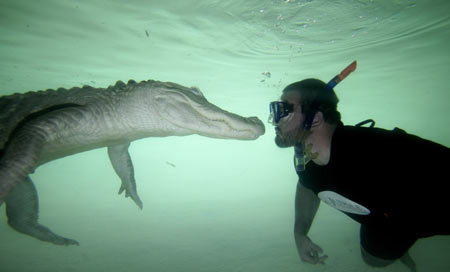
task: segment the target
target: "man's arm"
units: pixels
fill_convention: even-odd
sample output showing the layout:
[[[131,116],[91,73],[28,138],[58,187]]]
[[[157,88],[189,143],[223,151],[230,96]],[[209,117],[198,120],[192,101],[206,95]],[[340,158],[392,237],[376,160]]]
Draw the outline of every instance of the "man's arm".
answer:
[[[315,195],[313,191],[305,187],[299,182],[298,182],[295,200],[295,215],[294,236],[300,258],[304,261],[315,264],[319,263],[323,264],[328,255],[319,256],[323,251],[320,247],[312,242],[307,235],[311,226],[321,200]]]

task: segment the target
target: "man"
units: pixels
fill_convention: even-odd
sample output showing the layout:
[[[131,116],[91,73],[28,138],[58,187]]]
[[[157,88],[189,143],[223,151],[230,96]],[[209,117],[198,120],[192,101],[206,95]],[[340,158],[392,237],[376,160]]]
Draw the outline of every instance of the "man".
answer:
[[[446,173],[450,155],[449,148],[406,133],[402,129],[387,130],[370,127],[344,126],[340,119],[340,114],[337,110],[338,99],[332,87],[337,84],[325,83],[316,79],[307,79],[287,86],[283,91],[280,102],[271,102],[271,115],[276,132],[275,142],[280,147],[288,147],[295,146],[295,157],[297,172],[299,176],[295,202],[295,223],[294,230],[295,240],[300,258],[304,261],[315,264],[324,262],[327,256],[322,254],[322,249],[309,238],[308,233],[321,200],[342,211],[361,224],[360,233],[361,256],[368,265],[379,267],[386,266],[399,259],[413,271],[416,271],[415,264],[408,253],[408,249],[420,238],[443,234],[450,234],[448,193],[448,174]]]

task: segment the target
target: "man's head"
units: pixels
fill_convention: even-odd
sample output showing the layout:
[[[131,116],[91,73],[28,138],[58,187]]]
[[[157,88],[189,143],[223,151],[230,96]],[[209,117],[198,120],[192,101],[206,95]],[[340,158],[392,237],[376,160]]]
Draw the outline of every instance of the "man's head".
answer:
[[[280,147],[287,147],[295,145],[305,134],[305,123],[309,117],[312,122],[316,113],[320,114],[325,122],[334,125],[341,123],[340,118],[340,114],[337,110],[338,98],[332,89],[327,89],[327,85],[323,82],[317,79],[307,79],[290,84],[284,89],[280,100],[289,104],[289,114],[275,123],[277,135],[275,139],[276,144]]]

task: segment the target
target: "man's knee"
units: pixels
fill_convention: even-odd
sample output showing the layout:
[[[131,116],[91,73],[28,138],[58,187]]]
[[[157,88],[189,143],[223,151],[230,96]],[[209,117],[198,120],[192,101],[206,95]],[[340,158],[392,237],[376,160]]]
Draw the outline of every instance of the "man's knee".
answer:
[[[384,267],[389,265],[395,262],[395,260],[390,260],[379,258],[374,256],[369,253],[361,246],[361,254],[362,258],[367,265],[374,267]]]

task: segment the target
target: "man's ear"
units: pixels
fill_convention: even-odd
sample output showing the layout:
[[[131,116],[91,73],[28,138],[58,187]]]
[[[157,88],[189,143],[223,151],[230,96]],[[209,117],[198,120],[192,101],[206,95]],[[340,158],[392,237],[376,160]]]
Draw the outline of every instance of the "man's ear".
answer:
[[[315,113],[314,119],[312,124],[312,128],[319,127],[325,122],[324,117],[322,112],[319,111]]]

